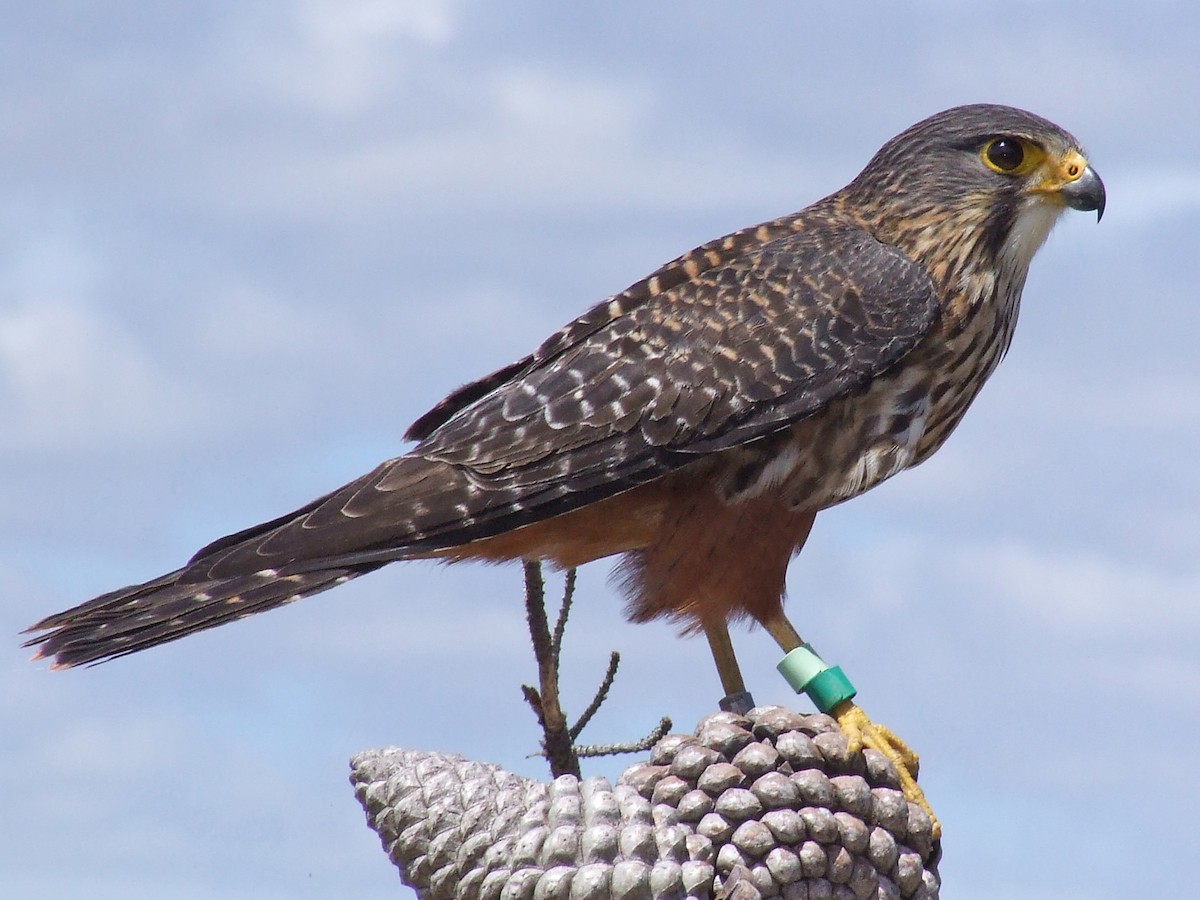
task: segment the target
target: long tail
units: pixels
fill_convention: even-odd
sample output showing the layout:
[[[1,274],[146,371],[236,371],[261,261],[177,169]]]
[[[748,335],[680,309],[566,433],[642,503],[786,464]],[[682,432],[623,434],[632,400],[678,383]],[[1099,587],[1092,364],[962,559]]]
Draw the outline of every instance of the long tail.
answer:
[[[384,564],[375,564],[285,575],[269,568],[245,575],[197,581],[188,579],[191,568],[185,567],[148,582],[107,593],[67,611],[47,617],[29,628],[26,633],[46,632],[25,642],[24,647],[37,646],[36,659],[52,657],[54,670],[123,656],[260,612],[272,609],[336,586]]]
[[[384,463],[371,473],[289,514],[220,539],[199,551],[184,567],[147,582],[107,593],[69,610],[45,618],[26,631],[35,634],[24,646],[37,648],[36,658],[53,658],[56,669],[122,656],[282,605],[335,586],[395,560],[427,556],[543,518],[583,501],[587,495],[564,497],[546,489],[542,494],[483,488],[458,467],[416,456],[403,456]]]

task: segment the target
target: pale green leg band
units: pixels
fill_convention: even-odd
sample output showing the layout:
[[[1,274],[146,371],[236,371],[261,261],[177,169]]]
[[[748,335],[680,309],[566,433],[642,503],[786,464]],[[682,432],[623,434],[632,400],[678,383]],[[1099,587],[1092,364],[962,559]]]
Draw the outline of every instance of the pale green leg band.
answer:
[[[806,643],[788,653],[778,665],[778,669],[790,686],[798,693],[806,693],[820,712],[827,713],[842,702],[853,698],[857,693],[852,684],[839,667],[829,667],[810,645]]]

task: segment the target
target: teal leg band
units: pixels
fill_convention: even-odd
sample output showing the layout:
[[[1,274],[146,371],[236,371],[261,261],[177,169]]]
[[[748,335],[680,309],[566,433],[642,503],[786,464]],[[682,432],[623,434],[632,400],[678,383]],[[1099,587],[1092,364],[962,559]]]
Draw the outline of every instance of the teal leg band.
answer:
[[[836,666],[824,670],[807,683],[804,690],[820,712],[827,713],[843,701],[851,699],[857,694],[855,689],[840,667]]]
[[[809,644],[805,643],[787,654],[778,665],[778,669],[790,686],[798,693],[806,693],[820,712],[827,713],[843,701],[852,699],[857,692],[840,667],[830,667],[819,657]]]

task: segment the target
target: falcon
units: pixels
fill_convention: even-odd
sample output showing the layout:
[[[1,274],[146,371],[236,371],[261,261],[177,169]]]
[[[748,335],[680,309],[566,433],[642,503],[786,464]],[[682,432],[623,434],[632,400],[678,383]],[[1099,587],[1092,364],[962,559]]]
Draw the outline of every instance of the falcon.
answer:
[[[118,657],[295,601],[402,559],[544,560],[565,568],[616,555],[632,621],[666,617],[709,639],[722,687],[734,707],[749,701],[727,630],[731,620],[749,619],[762,625],[788,654],[801,653],[805,680],[840,673],[822,664],[783,614],[786,568],[808,536],[818,511],[850,499],[930,456],[950,435],[1010,344],[1030,262],[1065,209],[1104,213],[1105,189],[1075,138],[1048,120],[1012,107],[980,104],[953,108],[917,123],[886,143],[849,185],[803,210],[705,243],[595,306],[548,338],[529,355],[452,393],[408,428],[411,450],[293,512],[216,540],[172,573],[103,595],[37,623],[27,644],[59,668]],[[824,702],[856,746],[875,746],[895,762],[906,793],[929,809],[915,781],[916,757],[888,730],[871,722],[836,683]]]

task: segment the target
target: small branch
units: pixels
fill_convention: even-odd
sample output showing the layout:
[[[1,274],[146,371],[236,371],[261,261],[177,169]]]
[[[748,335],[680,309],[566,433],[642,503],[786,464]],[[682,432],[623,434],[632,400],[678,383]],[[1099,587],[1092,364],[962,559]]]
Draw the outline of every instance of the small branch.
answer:
[[[570,728],[569,733],[572,741],[576,740],[580,734],[605,700],[612,685],[620,662],[620,656],[618,652],[612,650],[608,667],[602,682],[588,707],[587,707],[574,726]]]
[[[544,726],[544,716],[541,698],[536,688],[529,685],[522,685],[521,687],[524,698],[535,714],[539,725]]]
[[[544,653],[550,650],[549,631],[545,610],[544,581],[541,574],[540,564],[535,561],[525,561],[523,565],[525,589],[527,620],[537,656],[540,661]]]
[[[670,718],[664,716],[655,729],[639,741],[632,743],[623,743],[600,745],[577,745],[574,752],[580,757],[594,757],[646,751],[671,730],[673,724]]]
[[[576,581],[576,569],[571,568],[566,571],[563,598],[555,625],[552,640],[552,647],[557,661],[561,660],[561,648],[566,625],[572,605]]]
[[[545,584],[539,561],[525,561],[524,569],[527,620],[538,668],[538,687],[522,685],[523,696],[535,714],[543,732],[541,755],[549,761],[553,778],[565,774],[581,777],[580,756],[600,756],[645,751],[671,729],[671,719],[664,717],[653,732],[637,742],[577,747],[575,742],[608,697],[621,658],[616,651],[611,653],[608,668],[591,702],[575,724],[568,729],[559,694],[559,676],[562,644],[573,601],[576,584],[575,569],[567,570],[562,602],[551,632],[545,606]]]
[[[554,778],[564,774],[581,775],[578,760],[560,703],[558,688],[558,655],[551,636],[545,610],[544,583],[539,562],[527,560],[524,564],[527,618],[538,668],[539,690],[535,691],[527,685],[523,687],[526,700],[533,706],[533,696],[537,694],[541,711],[539,721],[543,729],[543,748]]]

